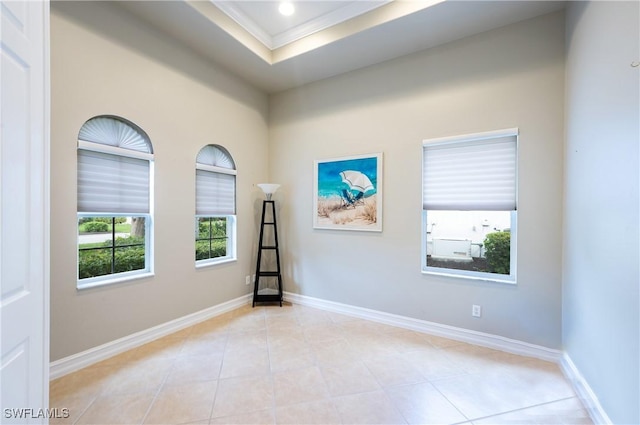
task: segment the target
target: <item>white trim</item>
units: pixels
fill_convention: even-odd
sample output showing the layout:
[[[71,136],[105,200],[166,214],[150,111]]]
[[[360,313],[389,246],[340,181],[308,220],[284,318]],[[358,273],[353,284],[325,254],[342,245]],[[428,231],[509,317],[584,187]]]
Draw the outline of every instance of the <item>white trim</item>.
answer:
[[[200,260],[196,260],[195,267],[197,269],[202,269],[206,268],[230,263],[237,262],[237,259],[234,257],[224,256],[226,257],[220,257]]]
[[[248,294],[237,298],[150,328],[87,350],[55,361],[50,363],[50,379],[53,380],[121,353],[167,335],[230,311],[250,303],[252,294]]]
[[[210,0],[214,5],[234,21],[266,47],[271,50],[273,49],[273,42],[272,38],[267,31],[264,30],[235,6],[230,2],[224,1]]]
[[[562,357],[562,351],[504,337],[427,321],[354,306],[319,299],[293,293],[285,292],[283,297],[289,302],[347,315],[402,328],[477,345],[511,353],[559,363]]]
[[[588,412],[590,417],[595,424],[604,424],[608,425],[613,423],[602,407],[597,397],[589,385],[567,353],[563,353],[561,360],[559,364],[564,375],[570,382],[575,391]]]
[[[423,146],[433,146],[437,144],[442,144],[457,143],[463,141],[475,141],[495,138],[519,136],[519,127],[511,128],[491,131],[444,137],[427,139],[423,139]]]
[[[356,1],[347,4],[347,5],[311,20],[278,34],[274,35],[271,39],[271,44],[270,48],[274,50],[318,32],[322,31],[378,8],[392,1],[393,0],[385,0],[377,2]]]
[[[77,280],[76,291],[82,291],[109,285],[129,282],[142,279],[152,278],[156,275],[148,270],[141,270],[122,272],[89,278],[79,279]]]
[[[211,0],[213,4],[266,47],[272,51],[306,37],[317,32],[321,31],[361,15],[378,8],[392,1],[393,0],[381,0],[377,2],[370,2],[358,1],[349,3],[345,6],[291,28],[281,33],[272,36],[232,3],[222,0]]]
[[[42,406],[49,407],[50,393],[50,386],[46,384],[50,379],[50,373],[48,366],[50,349],[51,323],[51,217],[51,96],[51,19],[50,4],[49,0],[44,0],[42,6],[44,15],[43,24],[44,54],[44,143],[43,158],[44,162],[43,173],[44,208],[42,220],[44,235],[44,275],[43,312],[44,320],[43,324],[44,334],[43,349],[44,355],[39,360],[43,375],[40,379],[43,387],[43,399]]]
[[[215,166],[198,163],[196,163],[196,169],[201,170],[219,173],[232,175],[236,176],[237,174],[237,170]]]
[[[129,157],[138,159],[147,160],[152,162],[154,159],[154,155],[151,153],[140,152],[135,150],[122,148],[114,146],[91,142],[80,140],[78,140],[78,149],[82,149],[91,151],[96,152]]]

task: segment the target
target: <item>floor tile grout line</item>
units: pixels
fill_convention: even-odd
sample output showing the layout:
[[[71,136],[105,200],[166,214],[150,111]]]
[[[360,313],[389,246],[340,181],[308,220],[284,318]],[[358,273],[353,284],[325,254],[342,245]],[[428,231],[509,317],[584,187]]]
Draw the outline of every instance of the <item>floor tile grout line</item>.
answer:
[[[271,348],[269,342],[270,338],[269,333],[267,328],[266,317],[265,313],[265,330],[267,350],[268,361],[269,369],[269,377],[271,388],[271,409],[274,423],[278,424],[277,423],[277,407],[275,389],[275,385],[272,367],[271,356],[272,358]]]
[[[472,420],[451,400],[435,385],[431,382],[430,383],[430,384],[437,392],[441,394],[443,398],[453,406],[463,417],[467,419],[467,422],[472,422]],[[463,423],[465,422],[460,422]]]
[[[99,397],[100,396],[100,392],[99,394],[95,395],[92,399],[87,405],[73,422],[73,425],[77,424],[80,419],[88,410],[95,402]]]
[[[578,397],[564,397],[566,398],[561,398],[553,400],[526,406],[490,415],[469,419],[470,422],[478,421],[496,417],[522,411],[539,407],[556,403],[563,401],[569,400]]]
[[[152,400],[140,422],[140,425],[144,424],[151,410],[159,396],[167,381],[171,373],[175,366],[175,362],[176,358],[173,358],[171,366],[168,371],[164,377],[155,394]]]
[[[216,388],[212,402],[210,408],[207,423],[209,423],[210,424],[213,419],[213,412],[218,394],[218,392],[220,384],[219,375],[217,380],[216,378]],[[219,374],[220,374],[221,366],[218,373]]]

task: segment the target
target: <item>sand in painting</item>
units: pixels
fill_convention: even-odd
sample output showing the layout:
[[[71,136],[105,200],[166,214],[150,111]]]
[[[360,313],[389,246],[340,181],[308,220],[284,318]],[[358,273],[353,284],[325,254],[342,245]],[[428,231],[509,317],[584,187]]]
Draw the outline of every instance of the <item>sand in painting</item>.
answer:
[[[377,212],[377,205],[376,198],[375,194],[360,201],[354,206],[346,206],[340,197],[334,197],[318,198],[317,224],[322,227],[325,226],[335,226],[356,227],[360,228],[376,224]]]

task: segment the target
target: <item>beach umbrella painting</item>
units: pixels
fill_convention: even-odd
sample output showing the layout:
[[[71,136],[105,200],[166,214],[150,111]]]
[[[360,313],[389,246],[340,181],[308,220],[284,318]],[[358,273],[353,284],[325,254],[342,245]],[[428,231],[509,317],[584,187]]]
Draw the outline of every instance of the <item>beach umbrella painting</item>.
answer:
[[[343,183],[347,184],[351,190],[363,193],[374,189],[374,187],[370,180],[366,175],[359,171],[350,170],[346,170],[339,173]]]

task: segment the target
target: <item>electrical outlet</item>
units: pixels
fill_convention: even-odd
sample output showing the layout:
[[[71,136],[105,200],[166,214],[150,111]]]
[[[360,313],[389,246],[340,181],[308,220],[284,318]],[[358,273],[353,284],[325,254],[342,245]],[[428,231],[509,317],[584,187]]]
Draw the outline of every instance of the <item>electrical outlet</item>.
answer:
[[[479,305],[472,305],[472,316],[475,317],[481,317],[481,306]]]
[[[251,278],[248,274],[245,279],[245,283],[246,285],[250,285],[251,281]]]

